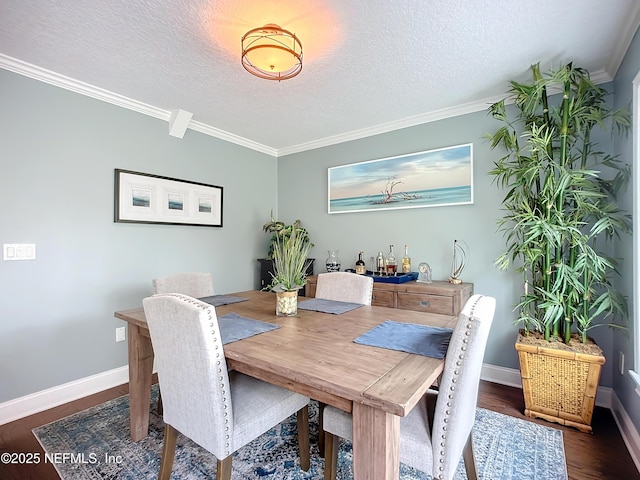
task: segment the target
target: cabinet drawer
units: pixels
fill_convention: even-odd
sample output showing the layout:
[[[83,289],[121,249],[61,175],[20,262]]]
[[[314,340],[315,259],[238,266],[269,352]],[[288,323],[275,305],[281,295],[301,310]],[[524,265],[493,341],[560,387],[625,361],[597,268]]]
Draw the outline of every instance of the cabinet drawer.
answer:
[[[418,311],[449,315],[454,315],[454,306],[453,297],[449,296],[409,293],[398,292],[397,297],[397,308],[401,309]]]
[[[396,308],[395,301],[395,292],[391,291],[381,290],[376,290],[374,287],[372,298],[372,305],[377,306]]]

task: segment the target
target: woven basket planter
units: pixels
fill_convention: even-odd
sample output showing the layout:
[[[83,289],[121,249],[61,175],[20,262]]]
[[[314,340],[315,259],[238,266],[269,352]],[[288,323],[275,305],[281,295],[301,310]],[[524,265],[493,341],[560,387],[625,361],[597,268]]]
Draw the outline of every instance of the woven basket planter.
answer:
[[[563,344],[565,349],[559,349],[527,343],[527,338],[519,334],[515,347],[519,356],[522,385],[525,403],[525,416],[540,418],[560,424],[574,427],[584,432],[592,432],[591,422],[602,366],[605,362],[605,358],[602,354],[596,355],[571,351]]]

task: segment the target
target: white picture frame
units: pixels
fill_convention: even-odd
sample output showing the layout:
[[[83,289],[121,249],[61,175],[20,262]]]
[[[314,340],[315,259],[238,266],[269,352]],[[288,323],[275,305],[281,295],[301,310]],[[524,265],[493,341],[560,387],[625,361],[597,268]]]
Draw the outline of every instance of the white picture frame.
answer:
[[[223,187],[203,183],[120,169],[115,169],[115,197],[114,222],[126,223],[178,224],[185,225],[219,227],[223,227]]]
[[[332,214],[413,208],[418,208],[473,204],[473,143],[460,145],[332,167],[328,168],[328,213]]]

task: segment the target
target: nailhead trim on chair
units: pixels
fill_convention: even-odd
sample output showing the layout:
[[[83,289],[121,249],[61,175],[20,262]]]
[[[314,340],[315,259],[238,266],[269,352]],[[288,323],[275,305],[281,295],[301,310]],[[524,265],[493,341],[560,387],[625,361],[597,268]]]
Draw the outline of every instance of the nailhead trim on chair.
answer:
[[[214,340],[216,340],[215,336],[215,332],[213,329],[214,325],[211,306],[193,298],[182,294],[159,294],[159,295],[176,297],[186,302],[204,310],[207,310],[209,322],[209,326],[212,328],[212,332],[214,335]],[[220,374],[218,378],[221,383],[223,407],[225,410],[224,414],[225,432],[227,432],[225,436],[226,440],[225,447],[226,447],[225,454],[227,456],[231,454],[229,439],[230,439],[229,431],[228,404],[225,387],[226,386],[223,381],[224,377]],[[221,356],[218,345],[216,345],[216,364],[218,367],[218,373],[222,373],[220,356]]]
[[[444,456],[444,452],[447,436],[446,437],[447,426],[449,419],[445,417],[443,420],[444,424],[442,430],[440,446],[444,449],[439,451],[439,458],[438,463],[440,464],[438,468],[440,472],[444,471],[444,465],[445,460]],[[465,332],[465,336],[469,337],[471,333],[472,323],[477,305],[484,296],[479,296],[472,306],[468,317],[469,321],[466,325],[467,331]],[[452,384],[450,387],[450,392],[455,391],[455,386],[460,370],[456,369],[454,372],[454,376],[451,380]],[[456,365],[461,366],[464,359],[464,353],[461,353],[458,358]],[[461,348],[462,352],[466,352],[466,345],[468,342],[468,338],[463,338],[464,345]],[[447,416],[451,416],[451,411],[448,409],[444,411]],[[444,479],[442,472],[436,477],[440,480]],[[453,394],[449,392],[448,399],[450,400],[453,398]],[[451,404],[449,400],[446,405],[450,408]]]

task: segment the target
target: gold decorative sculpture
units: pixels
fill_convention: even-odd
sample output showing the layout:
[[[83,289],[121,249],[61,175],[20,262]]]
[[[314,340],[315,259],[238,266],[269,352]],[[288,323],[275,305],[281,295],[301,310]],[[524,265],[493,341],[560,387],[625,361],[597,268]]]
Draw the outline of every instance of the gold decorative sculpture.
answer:
[[[456,284],[462,283],[460,276],[466,265],[469,256],[468,251],[468,246],[464,242],[460,242],[454,239],[453,246],[453,254],[451,274],[450,278],[448,279],[449,283]]]

